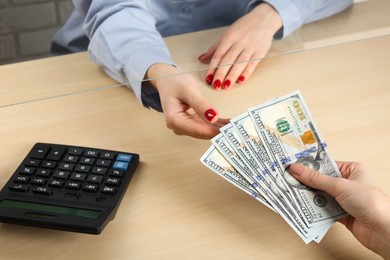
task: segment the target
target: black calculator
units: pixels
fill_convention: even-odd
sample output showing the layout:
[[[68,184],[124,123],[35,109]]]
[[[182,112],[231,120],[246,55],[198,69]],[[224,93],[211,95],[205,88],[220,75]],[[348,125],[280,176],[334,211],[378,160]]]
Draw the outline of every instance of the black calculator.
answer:
[[[109,221],[113,219],[126,189],[138,165],[140,159],[139,154],[83,147],[44,143],[36,143],[0,192],[0,222],[93,234],[100,234]]]

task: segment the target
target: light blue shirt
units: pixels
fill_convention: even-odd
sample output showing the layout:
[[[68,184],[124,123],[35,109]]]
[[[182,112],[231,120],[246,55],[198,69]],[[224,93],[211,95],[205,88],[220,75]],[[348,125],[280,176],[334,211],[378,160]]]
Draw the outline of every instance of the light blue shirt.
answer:
[[[88,50],[91,59],[96,63],[110,76],[117,81],[132,88],[138,100],[145,106],[161,111],[161,106],[158,94],[155,90],[145,85],[141,89],[141,84],[149,67],[156,63],[166,63],[176,66],[164,41],[163,37],[229,25],[242,16],[249,12],[261,2],[267,2],[273,6],[281,16],[283,27],[275,36],[276,39],[282,38],[292,33],[304,24],[327,17],[343,10],[352,4],[353,0],[269,0],[265,1],[255,0],[119,0],[74,0],[75,10],[62,28],[58,31],[53,40],[52,51],[59,53],[74,52]]]

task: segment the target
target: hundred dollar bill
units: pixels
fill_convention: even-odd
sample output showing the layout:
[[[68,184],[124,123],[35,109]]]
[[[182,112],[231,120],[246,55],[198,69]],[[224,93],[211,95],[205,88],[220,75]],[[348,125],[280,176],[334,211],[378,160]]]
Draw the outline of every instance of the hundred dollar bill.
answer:
[[[341,175],[334,161],[331,157],[325,143],[321,137],[305,102],[300,92],[296,91],[288,95],[273,100],[262,105],[257,106],[248,110],[251,117],[260,136],[267,147],[269,153],[273,155],[282,169],[282,180],[285,186],[298,205],[300,210],[309,226],[313,226],[328,222],[333,222],[346,214],[333,197],[324,192],[318,190],[314,190],[300,183],[285,170],[286,166],[294,162],[301,163],[329,176],[340,177]]]
[[[237,153],[222,134],[218,134],[220,135],[215,136],[211,141],[217,149],[232,166],[250,183],[252,187],[256,189],[258,186],[258,182],[257,182],[260,178],[260,176],[256,176],[251,169],[247,166],[243,160]]]
[[[293,225],[296,225],[299,230],[306,238],[311,237],[312,233],[307,226],[293,206],[288,202],[289,200],[285,198],[285,193],[278,189],[275,183],[267,180],[268,179],[264,177],[268,174],[266,170],[260,166],[254,159],[245,143],[236,130],[231,122],[220,129],[222,135],[227,141],[225,148],[229,143],[235,152],[244,162],[251,171],[242,171],[242,176],[247,179],[251,183],[256,184],[255,187],[267,190],[267,195],[262,194],[268,199],[271,198],[275,200],[275,204],[271,204],[281,215],[285,214],[287,218],[294,222]],[[234,153],[226,154],[227,158]],[[214,138],[214,142],[218,139]]]
[[[270,174],[275,171],[276,164],[272,161],[267,152],[262,141],[259,136],[255,128],[249,113],[245,113],[232,119],[231,122],[234,127],[241,138],[243,140],[254,159],[262,168],[265,174]]]
[[[213,144],[206,152],[201,158],[201,162],[214,172],[226,179],[231,183],[242,190],[251,195],[256,199],[263,203],[266,206],[272,209],[267,201],[253,189],[249,182],[245,181],[239,173],[225,158],[216,148]],[[285,220],[301,238],[305,243],[310,243],[313,239],[313,237],[307,234],[307,232],[301,230],[301,228],[286,214],[283,211],[281,215]],[[276,205],[274,200],[272,196],[267,198],[269,198],[272,204]]]
[[[219,135],[215,136],[211,141],[220,153],[239,173],[243,177],[250,183],[252,187],[258,191],[264,198],[269,204],[269,199],[267,199],[269,196],[267,189],[262,185],[261,186],[261,181],[262,177],[260,176],[253,177],[254,175],[251,170],[240,157],[223,135],[219,134]],[[273,208],[270,203],[270,207],[273,211],[278,212]]]
[[[299,222],[296,224],[302,225],[305,221],[298,208],[298,206],[292,198],[284,184],[281,180],[282,179],[281,175],[270,158],[269,154],[257,132],[248,112],[236,117],[230,121],[243,141],[245,142],[246,146],[257,163],[266,169],[264,176],[268,184],[268,185],[276,196],[282,196],[283,200],[281,201],[285,208],[287,208],[291,215],[294,214],[294,219]],[[313,229],[306,226],[304,228],[308,235],[312,235],[316,237],[315,242],[320,241],[329,228],[327,224],[326,228]],[[282,186],[284,188],[278,188]]]
[[[221,133],[230,144],[240,157],[241,159],[245,161],[246,165],[252,169],[251,173],[252,173],[253,176],[260,176],[263,174],[267,174],[266,169],[262,168],[255,160],[246,146],[244,141],[242,140],[232,124],[230,123],[222,127],[220,130]],[[257,177],[253,177],[254,181]]]
[[[248,112],[241,115],[231,120],[231,123],[235,129],[242,141],[244,142],[247,149],[256,162],[262,170],[262,172],[267,179],[276,184],[279,175],[277,171],[276,162],[272,160],[272,157],[269,152],[266,148],[256,129],[252,120]]]
[[[243,178],[240,174],[221,154],[215,147],[216,146],[211,146],[201,158],[201,162],[214,172],[229,181],[229,182],[245,192],[261,202],[265,205],[270,208],[269,204],[261,194],[254,189],[250,183]]]
[[[264,177],[268,182],[268,184],[274,192],[276,194],[282,196],[288,207],[294,210],[295,215],[300,218],[304,221],[301,215],[297,205],[291,196],[281,180],[282,178],[280,173],[276,170],[275,163],[271,161],[271,156],[269,156],[269,153],[264,145],[262,140],[259,135],[249,114],[250,113],[245,113],[231,120],[232,125],[233,125],[241,138],[245,142],[246,146],[256,162],[264,169]],[[278,187],[283,186],[280,188]]]

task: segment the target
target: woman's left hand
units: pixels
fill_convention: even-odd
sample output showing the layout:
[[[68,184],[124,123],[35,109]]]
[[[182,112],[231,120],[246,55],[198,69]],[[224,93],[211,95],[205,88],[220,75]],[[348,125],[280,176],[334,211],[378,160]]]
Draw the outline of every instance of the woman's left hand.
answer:
[[[206,53],[202,54],[198,59],[202,62],[206,62],[210,61],[210,66],[206,74],[206,82],[215,89],[228,89],[235,83],[241,84],[247,81],[260,61],[268,52],[271,46],[274,34],[281,28],[282,24],[281,18],[274,8],[266,3],[261,3],[249,13],[239,19],[228,28],[219,41],[210,48]]]

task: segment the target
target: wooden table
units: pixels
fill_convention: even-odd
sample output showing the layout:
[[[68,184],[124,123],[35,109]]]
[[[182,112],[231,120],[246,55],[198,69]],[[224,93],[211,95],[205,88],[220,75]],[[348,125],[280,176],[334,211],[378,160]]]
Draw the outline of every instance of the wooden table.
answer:
[[[211,142],[175,135],[167,129],[162,114],[142,108],[129,89],[123,86],[109,87],[116,84],[89,61],[85,53],[0,66],[0,188],[4,185],[32,145],[37,142],[52,142],[133,152],[141,154],[141,162],[128,188],[114,220],[110,222],[102,234],[97,236],[5,224],[0,224],[0,259],[264,259],[381,259],[359,244],[341,224],[335,224],[320,244],[312,243],[306,246],[290,227],[277,215],[203,166],[199,160]],[[342,34],[337,33],[335,37],[304,38],[306,28],[312,30],[314,25],[304,28],[289,38],[276,43],[270,53],[278,54],[263,61],[247,84],[227,91],[215,91],[203,83],[204,71],[191,72],[199,81],[202,92],[219,110],[224,117],[236,117],[249,107],[262,103],[268,99],[300,89],[335,159],[362,162],[371,169],[381,187],[389,194],[390,182],[387,166],[390,142],[390,37],[385,27],[374,23],[375,30],[362,29],[368,33],[345,33],[343,43],[335,42]],[[173,55],[188,70],[202,69],[195,59],[205,48],[205,39],[216,34],[214,30],[167,38],[169,46],[185,41],[192,46],[176,49]],[[360,3],[344,14],[344,19],[350,19],[361,4],[374,3],[381,11],[388,1],[370,1]],[[283,44],[295,42],[298,37],[301,50],[287,52]],[[332,18],[317,24],[318,28],[334,22]],[[308,47],[307,43],[314,43],[315,47]],[[319,40],[324,41],[324,45],[318,46]],[[341,14],[333,19],[342,19]]]

